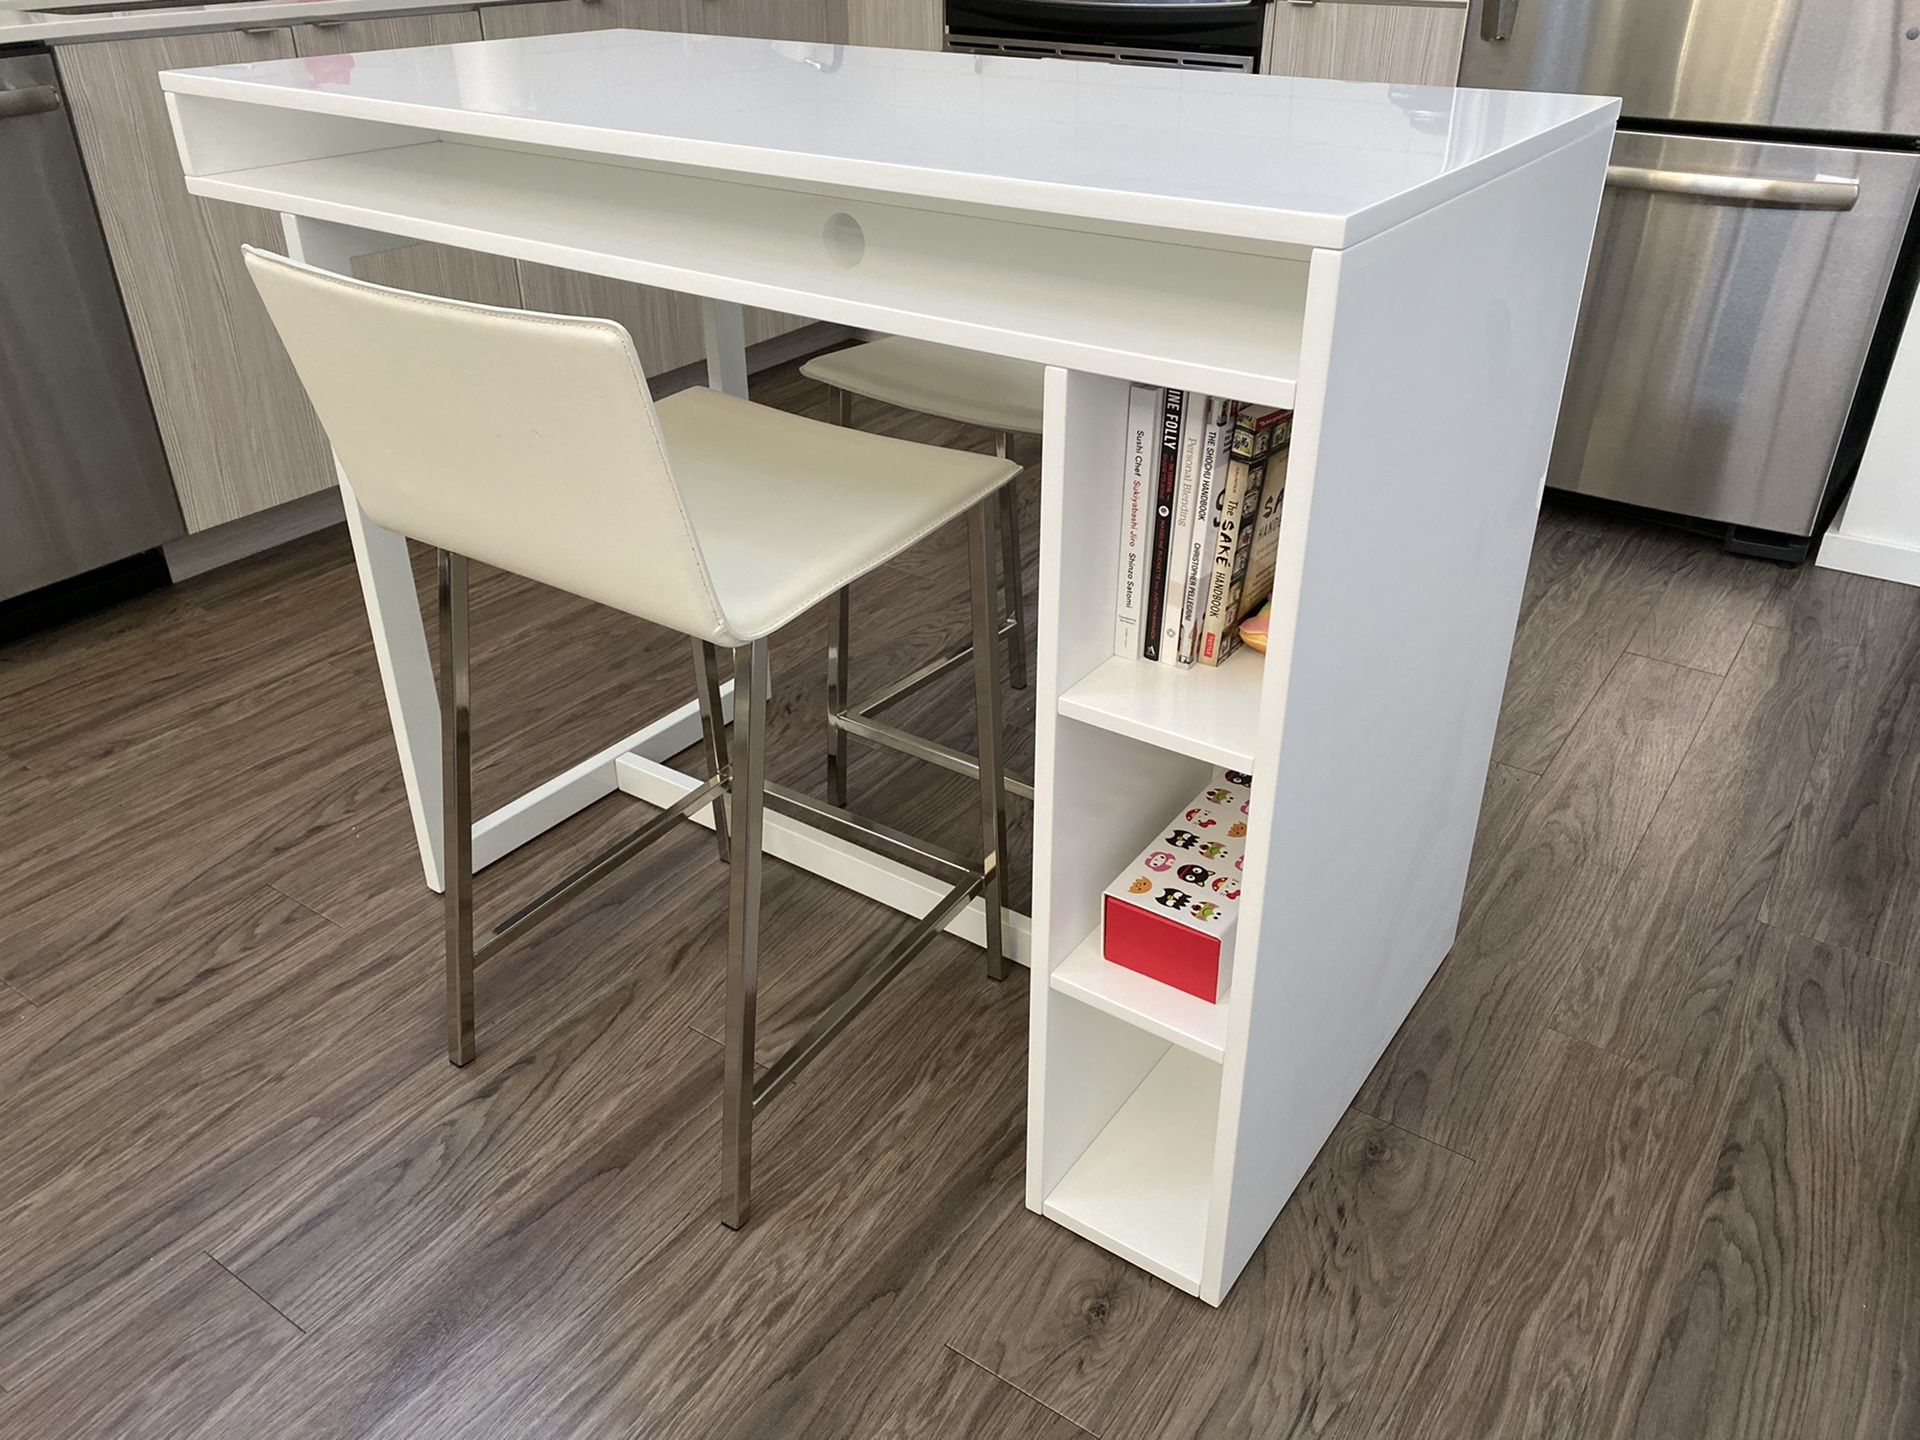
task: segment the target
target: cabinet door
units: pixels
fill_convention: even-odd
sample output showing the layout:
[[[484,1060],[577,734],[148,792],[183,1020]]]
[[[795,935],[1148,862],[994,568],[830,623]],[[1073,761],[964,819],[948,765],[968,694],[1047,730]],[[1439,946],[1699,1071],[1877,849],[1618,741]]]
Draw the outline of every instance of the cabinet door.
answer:
[[[1304,4],[1278,0],[1271,6],[1265,70],[1270,73],[1323,78],[1413,84],[1453,85],[1457,82],[1465,33],[1466,9],[1463,5],[1397,3],[1393,0],[1325,0]]]
[[[518,265],[523,303],[532,310],[616,319],[630,331],[647,374],[658,374],[698,360],[704,353],[699,305],[694,298],[665,290],[524,262]],[[616,28],[684,29],[684,0],[548,0],[544,3],[487,7],[479,13],[483,32],[487,39],[548,35]]]
[[[240,246],[284,249],[277,217],[260,210],[201,200],[187,193],[157,74],[166,69],[294,57],[291,31],[278,29],[143,38],[61,47],[57,59],[187,526],[193,532],[320,490],[334,482],[325,437],[244,270]]]
[[[942,0],[848,0],[848,42],[855,45],[938,51],[944,45],[944,8]]]
[[[431,244],[418,244],[360,257],[354,263],[354,272],[362,278],[408,290],[488,304],[519,306],[523,302],[515,263],[507,258]],[[333,57],[345,68],[354,53],[481,40],[481,27],[475,11],[456,11],[422,15],[402,15],[373,19],[307,23],[293,31],[298,55],[318,59]]]
[[[846,43],[848,19],[847,0],[686,0],[686,26],[693,33],[761,38],[821,44]],[[747,306],[744,315],[745,340],[750,345],[810,324],[807,319]]]
[[[697,33],[741,36],[826,44],[846,42],[847,35],[847,0],[751,0],[687,0],[687,28]]]

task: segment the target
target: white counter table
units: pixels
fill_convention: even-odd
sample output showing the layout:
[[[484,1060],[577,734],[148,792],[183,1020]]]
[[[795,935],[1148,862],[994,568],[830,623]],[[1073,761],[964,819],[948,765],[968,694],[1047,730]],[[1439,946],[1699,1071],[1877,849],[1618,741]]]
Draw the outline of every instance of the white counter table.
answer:
[[[1617,105],[1605,99],[1376,86],[634,32],[603,33],[373,53],[344,68],[277,62],[164,74],[189,186],[196,194],[282,212],[293,254],[339,269],[357,254],[423,239],[704,296],[713,383],[744,389],[738,306],[747,304],[1022,357],[1048,365],[1043,471],[1034,917],[1016,932],[1033,968],[1028,1204],[1209,1302],[1222,1299],[1452,941]],[[1111,654],[1126,390],[1129,379],[1296,408],[1268,659],[1242,654],[1216,675],[1183,675]],[[1210,1007],[1098,961],[1099,892],[1223,756],[1250,761],[1256,784],[1232,992]],[[361,517],[342,480],[428,877],[438,875],[437,708],[405,544]],[[692,703],[475,826],[480,857],[496,856],[614,788],[666,803],[694,782],[658,762],[693,739]],[[935,881],[801,825],[769,823],[770,850],[907,910],[931,903]]]

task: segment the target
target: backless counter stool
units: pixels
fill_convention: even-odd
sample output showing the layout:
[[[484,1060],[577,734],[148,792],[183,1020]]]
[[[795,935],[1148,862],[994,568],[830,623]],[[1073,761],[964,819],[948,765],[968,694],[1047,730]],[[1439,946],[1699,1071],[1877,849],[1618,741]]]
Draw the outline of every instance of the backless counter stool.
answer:
[[[629,334],[617,324],[428,298],[324,272],[248,246],[246,264],[366,513],[380,525],[438,547],[445,798],[448,1046],[456,1066],[474,1057],[473,968],[708,803],[731,867],[722,1143],[725,1223],[738,1229],[749,1217],[752,1115],[976,895],[984,897],[988,974],[1001,979],[1004,833],[998,676],[992,645],[999,628],[991,561],[995,498],[1019,470],[1006,460],[862,434],[697,388],[653,404]],[[477,947],[473,936],[467,582],[469,556],[691,636],[712,776],[704,785],[489,932]],[[945,524],[967,516],[980,757],[981,856],[977,862],[950,857],[766,782],[767,636]],[[945,871],[952,890],[757,1080],[754,1064],[764,805]],[[736,714],[730,744],[720,709],[716,646],[734,650]]]
[[[992,431],[998,457],[1008,459],[1012,434],[1041,434],[1044,367],[1036,363],[984,354],[911,338],[885,337],[816,356],[802,365],[800,373],[829,387],[829,412],[841,426],[852,427],[852,398],[858,396]],[[974,758],[875,718],[877,713],[967,663],[971,645],[955,648],[859,704],[852,702],[850,690],[850,589],[843,586],[837,593],[828,650],[828,789],[834,804],[846,805],[850,736],[885,746],[962,774],[978,774]],[[1004,627],[1010,680],[1015,688],[1025,688],[1027,627],[1022,582],[1022,549],[1014,489],[1001,489],[1000,571],[1008,618]],[[1010,780],[1007,788],[1031,800],[1031,784]]]

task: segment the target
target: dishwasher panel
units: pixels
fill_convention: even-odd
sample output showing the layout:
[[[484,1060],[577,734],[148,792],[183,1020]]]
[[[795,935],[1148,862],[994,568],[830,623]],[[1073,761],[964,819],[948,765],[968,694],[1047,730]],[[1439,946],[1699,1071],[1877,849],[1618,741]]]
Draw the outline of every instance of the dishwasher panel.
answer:
[[[1809,536],[1815,523],[1914,207],[1920,154],[1622,132],[1617,136],[1548,485],[1662,511],[1790,535]]]
[[[0,601],[157,546],[184,533],[181,514],[51,56],[41,52],[0,56],[0,202],[7,219],[0,227],[0,452]]]

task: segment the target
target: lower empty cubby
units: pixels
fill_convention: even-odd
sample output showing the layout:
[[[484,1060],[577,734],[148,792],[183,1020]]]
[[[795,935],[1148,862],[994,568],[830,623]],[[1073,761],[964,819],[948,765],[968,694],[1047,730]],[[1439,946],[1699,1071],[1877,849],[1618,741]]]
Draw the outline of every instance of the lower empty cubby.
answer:
[[[1211,1059],[1088,1006],[1066,993],[1055,993],[1047,1020],[1053,1079],[1072,1081],[1050,1087],[1043,1172],[1049,1179],[1041,1209],[1050,1218],[1187,1292],[1198,1294],[1211,1206],[1214,1144],[1218,1126],[1221,1066]]]

